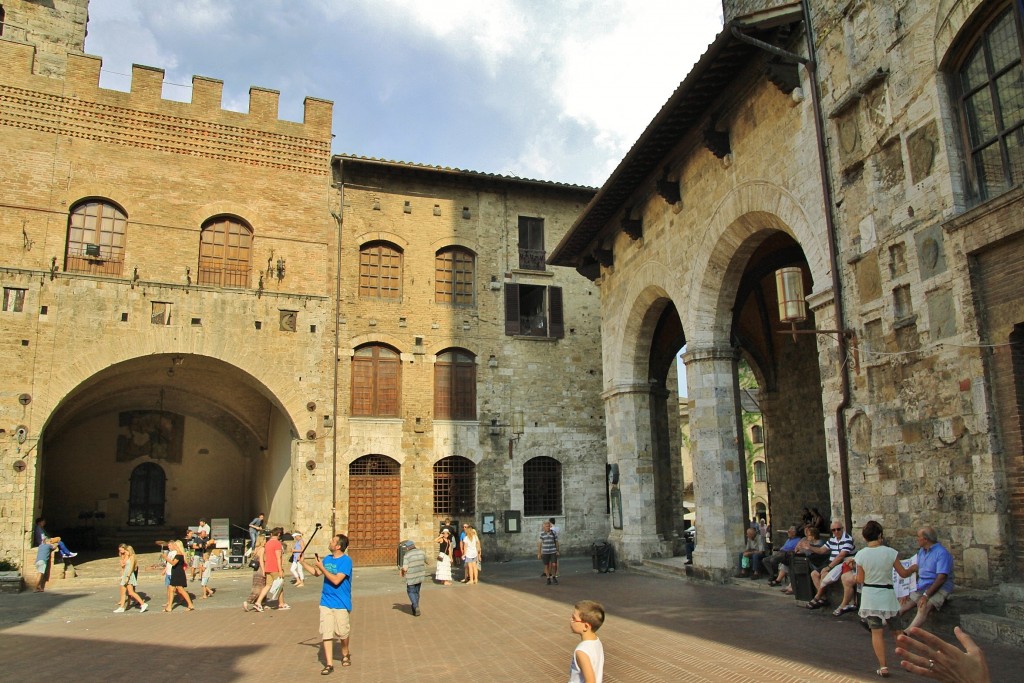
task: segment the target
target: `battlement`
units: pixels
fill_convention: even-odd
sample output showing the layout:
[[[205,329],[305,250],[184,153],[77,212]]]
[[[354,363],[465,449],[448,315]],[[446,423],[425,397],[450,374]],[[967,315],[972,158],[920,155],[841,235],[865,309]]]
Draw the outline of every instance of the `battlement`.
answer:
[[[163,99],[164,70],[133,64],[130,93],[99,87],[102,59],[91,55],[68,53],[64,78],[45,77],[34,72],[36,54],[34,45],[0,38],[0,125],[17,125],[18,113],[23,113],[35,130],[51,130],[61,134],[108,141],[131,128],[131,141],[117,140],[120,144],[137,144],[166,151],[194,154],[196,145],[209,148],[213,156],[264,165],[310,171],[314,165],[325,174],[329,164],[333,102],[311,97],[305,98],[303,122],[279,120],[279,91],[251,87],[248,114],[222,109],[223,81],[199,76],[193,77],[191,103]]]

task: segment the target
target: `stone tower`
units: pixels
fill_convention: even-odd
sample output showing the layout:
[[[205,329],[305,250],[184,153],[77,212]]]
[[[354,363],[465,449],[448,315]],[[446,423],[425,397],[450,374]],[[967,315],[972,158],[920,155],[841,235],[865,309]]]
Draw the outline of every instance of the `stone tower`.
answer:
[[[2,27],[0,33],[5,39],[34,45],[36,49],[35,74],[61,78],[66,70],[68,52],[83,53],[88,16],[88,0],[3,0],[0,5],[3,11]]]

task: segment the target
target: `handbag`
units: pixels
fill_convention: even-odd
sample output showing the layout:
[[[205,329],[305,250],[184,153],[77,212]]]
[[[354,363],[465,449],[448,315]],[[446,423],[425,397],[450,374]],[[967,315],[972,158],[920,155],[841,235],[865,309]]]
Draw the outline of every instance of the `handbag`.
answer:
[[[437,557],[437,561],[439,562],[443,562],[447,559],[447,555],[443,553],[438,553]]]
[[[260,569],[260,563],[258,557],[253,556],[251,560],[249,561],[248,565],[252,570],[257,571]]]
[[[751,560],[749,556],[744,555],[741,560],[741,567],[744,569],[749,569],[751,565]]]

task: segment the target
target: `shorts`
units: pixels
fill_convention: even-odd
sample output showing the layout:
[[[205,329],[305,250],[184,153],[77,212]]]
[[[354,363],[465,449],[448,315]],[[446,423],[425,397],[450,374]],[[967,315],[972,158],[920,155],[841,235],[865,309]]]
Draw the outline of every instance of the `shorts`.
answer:
[[[475,557],[471,558],[464,558],[465,565],[466,564],[475,564],[477,563],[477,559],[478,558]]]
[[[349,610],[341,609],[333,609],[321,605],[319,608],[320,622],[320,632],[322,639],[326,641],[338,638],[343,640],[348,638],[350,633],[350,614]]]
[[[201,568],[203,565],[203,555],[198,553],[192,557],[191,568]]]
[[[35,562],[36,571],[40,574],[45,574],[47,570],[48,565],[48,561],[44,560],[40,560]]]
[[[949,594],[947,591],[940,590],[928,598],[928,603],[934,610],[941,610]],[[926,594],[923,592],[914,591],[909,596],[911,601],[917,603],[920,598]]]
[[[557,552],[553,554],[543,554],[541,559],[545,565],[549,564],[556,563],[558,557]]]
[[[876,616],[868,616],[864,618],[864,620],[870,630],[879,630],[885,628],[886,621],[880,617]]]

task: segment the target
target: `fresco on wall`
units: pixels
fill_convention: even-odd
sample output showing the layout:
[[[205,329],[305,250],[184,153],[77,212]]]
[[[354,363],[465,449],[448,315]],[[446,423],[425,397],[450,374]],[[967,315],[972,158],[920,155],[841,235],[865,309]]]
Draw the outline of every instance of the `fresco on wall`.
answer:
[[[175,463],[181,463],[183,455],[184,416],[164,411],[139,410],[120,412],[119,417],[119,427],[117,441],[116,458],[118,462],[127,462],[143,457]]]

